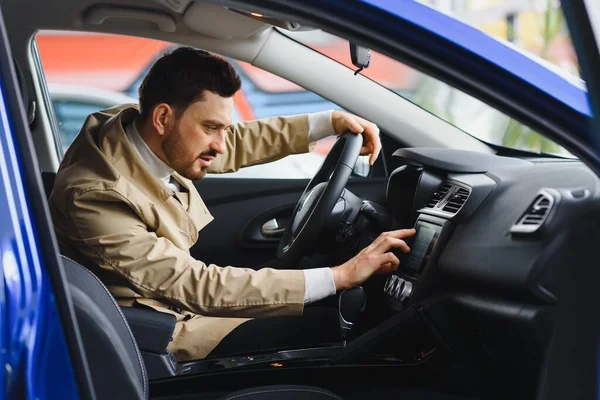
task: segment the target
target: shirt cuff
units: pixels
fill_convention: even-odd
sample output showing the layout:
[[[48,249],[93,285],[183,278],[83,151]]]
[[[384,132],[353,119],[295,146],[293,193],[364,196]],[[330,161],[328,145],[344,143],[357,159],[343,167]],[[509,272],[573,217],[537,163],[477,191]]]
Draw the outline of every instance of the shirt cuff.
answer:
[[[332,120],[332,110],[328,111],[324,111],[320,112],[312,113],[308,115],[308,139],[311,144],[329,136],[336,135],[333,125]]]
[[[303,270],[305,279],[305,291],[304,304],[312,303],[335,294],[336,290],[332,270],[328,268],[316,268]]]

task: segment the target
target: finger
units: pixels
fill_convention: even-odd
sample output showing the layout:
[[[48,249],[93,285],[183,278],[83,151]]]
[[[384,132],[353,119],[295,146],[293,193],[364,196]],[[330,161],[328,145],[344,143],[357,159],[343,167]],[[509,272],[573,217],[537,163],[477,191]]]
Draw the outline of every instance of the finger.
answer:
[[[377,274],[387,274],[394,271],[398,268],[396,267],[395,269],[391,262],[388,262],[382,265],[381,265],[380,269],[375,272]]]
[[[416,232],[417,231],[413,228],[409,229],[402,229],[391,231],[382,232],[375,241],[379,242],[379,241],[384,239],[387,237],[392,237],[402,239],[413,236]]]
[[[389,268],[392,270],[396,270],[400,263],[399,259],[393,254],[393,253],[389,252],[383,254],[379,256],[377,260],[382,268],[386,265],[389,264]]]
[[[347,129],[356,134],[360,134],[364,132],[364,128],[356,119],[351,117],[347,117],[345,120],[346,129]]]
[[[373,149],[371,155],[369,159],[369,164],[372,166],[374,164],[378,157],[382,148],[381,142],[379,136],[377,135],[373,137],[373,143],[372,141]]]
[[[383,232],[373,241],[369,247],[373,250],[389,237],[394,237],[396,231],[386,231],[388,232]]]
[[[382,253],[386,252],[392,248],[399,248],[402,252],[406,253],[410,252],[410,247],[406,243],[406,242],[401,239],[395,238],[390,236],[383,240],[377,245],[375,252]]]
[[[371,143],[367,143],[362,145],[360,152],[360,155],[365,156],[367,155],[372,156],[370,155],[374,154],[374,147]]]
[[[365,152],[365,154],[371,154],[369,161],[370,165],[373,165],[377,158],[381,150],[381,143],[379,135],[379,129],[376,125],[365,120],[361,120],[363,121],[364,132],[363,133],[365,145],[362,147],[369,150],[369,152]]]
[[[409,229],[403,229],[385,232],[380,235],[381,236],[389,236],[402,239],[413,236],[415,233],[416,235],[416,230],[413,228]]]

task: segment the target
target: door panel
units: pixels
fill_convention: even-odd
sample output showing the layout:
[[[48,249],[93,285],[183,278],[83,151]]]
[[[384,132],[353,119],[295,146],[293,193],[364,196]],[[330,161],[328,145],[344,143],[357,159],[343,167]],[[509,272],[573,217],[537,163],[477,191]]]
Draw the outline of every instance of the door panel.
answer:
[[[191,251],[194,257],[207,263],[245,267],[254,267],[275,258],[278,238],[265,238],[259,231],[264,223],[274,218],[284,223],[285,217],[290,215],[309,181],[296,179],[230,179],[208,178],[196,183],[197,188],[215,220],[200,232],[198,241]],[[384,204],[387,178],[364,178],[352,177],[346,187],[359,197]]]

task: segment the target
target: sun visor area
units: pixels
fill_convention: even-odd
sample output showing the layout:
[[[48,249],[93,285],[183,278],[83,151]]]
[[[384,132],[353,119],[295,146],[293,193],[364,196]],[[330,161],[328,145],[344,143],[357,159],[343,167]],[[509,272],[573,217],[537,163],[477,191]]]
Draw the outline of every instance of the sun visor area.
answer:
[[[169,13],[156,10],[125,7],[109,5],[99,5],[91,8],[86,11],[83,17],[84,23],[91,25],[103,25],[107,26],[117,24],[117,25],[137,23],[140,24],[151,24],[157,29],[163,32],[175,32],[176,28],[176,24],[175,20]]]
[[[270,25],[264,22],[243,15],[216,4],[195,2],[188,8],[183,17],[183,22],[189,29],[206,36],[221,39],[246,38],[262,30],[267,29]]]

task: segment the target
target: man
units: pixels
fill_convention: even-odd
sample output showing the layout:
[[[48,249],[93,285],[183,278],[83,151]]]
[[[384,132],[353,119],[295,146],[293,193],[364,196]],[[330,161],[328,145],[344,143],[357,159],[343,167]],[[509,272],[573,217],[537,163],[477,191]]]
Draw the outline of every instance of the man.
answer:
[[[413,230],[385,233],[352,259],[340,266],[307,270],[250,269],[208,265],[190,256],[189,249],[197,241],[198,232],[213,219],[191,182],[204,177],[207,172],[229,172],[247,166],[276,160],[290,154],[309,151],[309,141],[349,130],[364,135],[363,153],[371,154],[371,164],[380,152],[377,126],[350,114],[337,112],[275,118],[231,125],[232,97],[241,86],[240,79],[230,64],[221,58],[199,50],[180,48],[158,59],[139,88],[139,112],[135,105],[125,105],[92,114],[65,155],[58,172],[50,201],[52,215],[62,253],[90,267],[103,281],[121,305],[150,307],[177,316],[177,323],[170,349],[179,361],[202,358],[210,354],[228,334],[255,322],[249,319],[259,317],[300,316],[305,305],[361,283],[374,273],[396,269],[399,261],[389,250],[393,246],[409,252],[402,238],[413,234]],[[262,340],[257,346],[270,346]],[[227,351],[245,349],[228,347]]]

